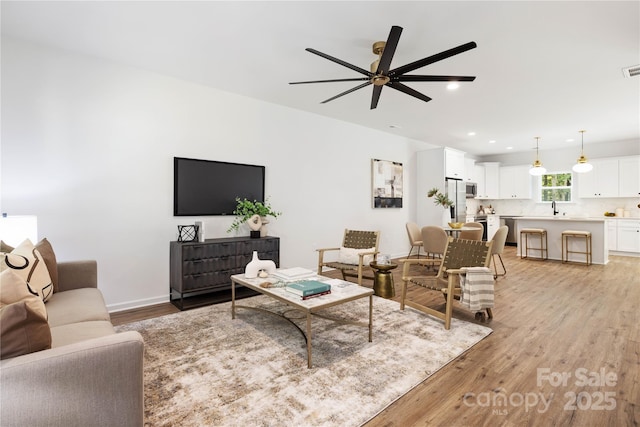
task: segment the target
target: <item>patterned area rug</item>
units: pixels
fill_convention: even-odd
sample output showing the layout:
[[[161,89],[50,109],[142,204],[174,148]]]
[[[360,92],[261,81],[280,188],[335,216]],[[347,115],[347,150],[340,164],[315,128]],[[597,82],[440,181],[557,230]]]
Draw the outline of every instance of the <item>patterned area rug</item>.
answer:
[[[490,328],[454,319],[450,331],[444,330],[443,323],[409,308],[400,312],[398,302],[374,297],[373,342],[369,343],[367,327],[342,324],[316,317],[312,319],[313,369],[307,369],[306,343],[299,331],[285,320],[259,311],[238,308],[235,321],[231,319],[229,302],[121,326],[117,330],[138,330],[145,338],[145,419],[148,426],[357,426],[372,418],[397,399],[492,332]],[[368,298],[327,309],[332,316],[365,321],[368,315]],[[239,304],[262,307],[282,313],[291,318],[303,315],[264,295],[241,300]],[[298,322],[304,328],[304,318]]]

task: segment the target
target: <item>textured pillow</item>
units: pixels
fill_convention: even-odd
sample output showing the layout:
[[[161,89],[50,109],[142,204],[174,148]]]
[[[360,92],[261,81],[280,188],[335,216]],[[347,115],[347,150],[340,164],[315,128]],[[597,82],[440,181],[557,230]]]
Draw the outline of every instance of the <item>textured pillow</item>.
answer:
[[[42,317],[40,313],[34,311],[27,301],[21,301],[12,304],[6,305],[0,308],[0,359],[10,358],[50,348],[52,340],[50,328],[46,319]],[[36,301],[44,307],[44,302],[36,296],[32,296],[32,299]]]
[[[375,247],[362,249],[358,249],[341,247],[340,249],[338,258],[339,262],[347,264],[353,264],[357,265],[359,262],[359,254],[364,253],[371,252],[375,252]],[[373,259],[373,255],[365,255],[363,261],[364,265],[368,265]]]
[[[36,249],[31,241],[27,239],[17,247],[10,253],[4,255],[0,264],[0,270],[4,271],[8,269],[11,269],[24,279],[30,293],[38,295],[42,300],[46,302],[53,292],[53,285],[46,265],[39,251]]]

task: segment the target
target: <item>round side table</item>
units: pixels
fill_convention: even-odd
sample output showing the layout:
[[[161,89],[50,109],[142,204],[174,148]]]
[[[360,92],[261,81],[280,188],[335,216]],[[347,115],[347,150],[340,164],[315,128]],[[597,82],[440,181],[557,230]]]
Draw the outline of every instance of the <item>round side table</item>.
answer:
[[[398,264],[390,263],[392,264],[377,264],[376,262],[372,262],[368,265],[374,270],[374,285],[373,287],[375,295],[385,298],[393,298],[395,295],[395,290],[393,280],[392,270],[398,267]]]

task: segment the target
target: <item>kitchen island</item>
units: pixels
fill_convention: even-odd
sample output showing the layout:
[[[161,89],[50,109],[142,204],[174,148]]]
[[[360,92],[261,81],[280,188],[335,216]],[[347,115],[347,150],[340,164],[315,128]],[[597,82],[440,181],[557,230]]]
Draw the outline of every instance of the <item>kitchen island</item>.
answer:
[[[561,235],[564,230],[579,230],[592,232],[592,260],[593,264],[608,264],[608,241],[606,221],[605,218],[571,217],[560,216],[552,217],[532,217],[523,216],[514,218],[516,225],[516,235],[518,239],[517,250],[519,256],[521,252],[520,243],[520,230],[524,228],[543,228],[547,230],[548,246],[548,258],[555,260],[562,260],[562,248]],[[569,248],[574,251],[576,250],[584,251],[584,240],[578,240],[570,239]],[[569,260],[582,262],[586,259],[584,255],[569,253]]]

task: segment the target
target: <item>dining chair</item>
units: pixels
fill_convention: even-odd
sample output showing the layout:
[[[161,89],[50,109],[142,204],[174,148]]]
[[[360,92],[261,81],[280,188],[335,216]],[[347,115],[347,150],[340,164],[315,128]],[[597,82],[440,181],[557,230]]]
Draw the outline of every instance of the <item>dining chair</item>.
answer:
[[[421,230],[423,249],[426,255],[432,258],[439,258],[441,259],[445,251],[448,236],[446,232],[442,227],[436,226],[424,226]]]
[[[505,245],[507,236],[508,235],[509,227],[504,225],[499,227],[492,239],[493,243],[492,248],[492,254],[491,261],[493,265],[494,269],[494,279],[498,279],[498,276],[502,276],[506,275],[506,269],[503,261],[501,256],[504,250]],[[495,258],[497,256],[500,262],[502,267],[503,273],[498,273],[497,266]]]
[[[406,228],[408,235],[409,240],[411,247],[407,258],[410,258],[414,248],[418,247],[417,256],[419,259],[420,255],[421,249],[423,245],[421,231],[417,223],[413,222],[406,222]]]
[[[484,228],[483,224],[476,222],[468,222],[463,225],[463,227],[471,227],[475,230],[462,230],[458,236],[460,239],[471,240],[476,240],[481,241],[483,236]]]

